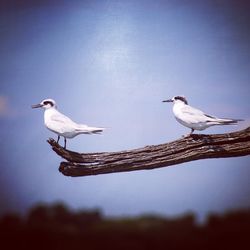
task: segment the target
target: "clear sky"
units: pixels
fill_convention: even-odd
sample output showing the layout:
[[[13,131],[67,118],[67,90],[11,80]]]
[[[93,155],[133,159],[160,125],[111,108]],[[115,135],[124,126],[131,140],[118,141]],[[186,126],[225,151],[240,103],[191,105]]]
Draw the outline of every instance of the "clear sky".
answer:
[[[68,141],[68,149],[80,152],[117,151],[173,141],[190,131],[176,122],[172,113],[172,105],[160,102],[175,95],[185,95],[191,105],[217,116],[246,119],[239,126],[215,127],[207,129],[206,133],[221,133],[238,130],[250,125],[249,95],[250,91],[250,1],[214,0],[202,1],[160,0],[144,1],[140,0],[72,1],[7,1],[1,1],[0,10],[0,140],[1,151],[0,194],[0,214],[10,211],[23,213],[38,202],[50,203],[61,201],[73,209],[86,208],[100,208],[107,215],[115,216],[124,215],[137,215],[143,213],[158,213],[168,216],[176,216],[190,211],[194,212],[201,218],[212,212],[223,212],[231,209],[250,208],[250,156],[240,158],[204,160],[153,170],[75,178],[65,177],[57,171],[61,160],[51,149],[46,140],[50,137],[57,137],[43,126],[43,110],[32,110],[30,106],[46,98],[56,99],[59,110],[78,122],[90,125],[109,127],[102,136],[80,136]]]

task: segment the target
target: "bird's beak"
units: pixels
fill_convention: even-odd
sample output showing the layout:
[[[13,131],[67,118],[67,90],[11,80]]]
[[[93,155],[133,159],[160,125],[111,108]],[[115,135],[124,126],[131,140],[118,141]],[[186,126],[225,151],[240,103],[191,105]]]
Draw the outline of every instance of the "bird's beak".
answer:
[[[167,99],[169,100],[164,100],[161,102],[173,102],[173,100],[171,99]]]
[[[42,104],[36,104],[31,106],[33,108],[39,108],[43,106]]]

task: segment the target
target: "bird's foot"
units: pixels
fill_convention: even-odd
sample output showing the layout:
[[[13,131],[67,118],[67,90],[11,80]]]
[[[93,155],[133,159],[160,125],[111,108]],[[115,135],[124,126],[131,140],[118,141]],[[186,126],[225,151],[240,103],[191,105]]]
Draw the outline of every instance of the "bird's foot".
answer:
[[[195,134],[189,133],[185,135],[182,135],[182,139],[183,138],[191,137]]]
[[[183,138],[192,137],[194,130],[195,129],[191,129],[191,132],[187,134],[182,136]]]

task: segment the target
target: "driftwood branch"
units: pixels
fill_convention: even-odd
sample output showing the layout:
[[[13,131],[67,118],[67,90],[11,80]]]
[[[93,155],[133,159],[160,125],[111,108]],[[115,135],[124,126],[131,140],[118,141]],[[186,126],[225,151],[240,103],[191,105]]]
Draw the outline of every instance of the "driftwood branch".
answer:
[[[196,134],[168,143],[143,147],[138,149],[115,152],[85,153],[79,153],[67,150],[66,150],[58,144],[53,139],[49,139],[48,142],[56,153],[67,160],[60,163],[59,171],[68,176],[84,176],[128,171],[141,170],[147,170],[156,168],[165,167],[186,162],[202,159],[213,158],[221,158],[245,156],[250,154],[250,126],[249,128],[239,131],[230,133],[209,135],[200,134]]]

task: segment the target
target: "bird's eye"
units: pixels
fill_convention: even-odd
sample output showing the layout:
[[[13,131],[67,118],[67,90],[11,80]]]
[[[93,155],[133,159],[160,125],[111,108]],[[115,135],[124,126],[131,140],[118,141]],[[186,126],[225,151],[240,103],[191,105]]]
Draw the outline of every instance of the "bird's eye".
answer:
[[[42,104],[47,105],[48,105],[48,104],[52,106],[53,106],[53,103],[50,101],[46,101]]]

